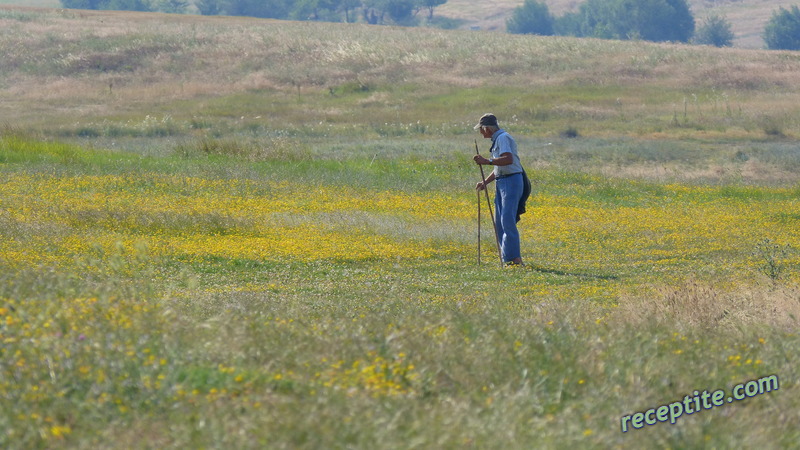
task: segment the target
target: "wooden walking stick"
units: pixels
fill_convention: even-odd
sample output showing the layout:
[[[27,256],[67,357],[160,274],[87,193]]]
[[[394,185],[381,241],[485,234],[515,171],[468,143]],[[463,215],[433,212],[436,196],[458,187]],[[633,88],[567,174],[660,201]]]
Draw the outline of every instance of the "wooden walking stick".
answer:
[[[477,233],[478,239],[477,246],[477,262],[480,267],[481,263],[481,208],[481,204],[480,191],[476,190],[477,198],[477,208],[478,214]]]
[[[497,228],[494,215],[491,206],[488,190],[484,183],[484,190],[490,215],[492,221],[494,232],[495,238],[495,242],[497,249],[501,268],[503,265],[502,255],[499,242],[499,238],[497,232]],[[486,178],[483,170],[482,165],[478,164],[480,170],[481,176],[481,182],[485,183]],[[476,154],[480,155],[478,147],[477,140],[475,140],[475,144]]]

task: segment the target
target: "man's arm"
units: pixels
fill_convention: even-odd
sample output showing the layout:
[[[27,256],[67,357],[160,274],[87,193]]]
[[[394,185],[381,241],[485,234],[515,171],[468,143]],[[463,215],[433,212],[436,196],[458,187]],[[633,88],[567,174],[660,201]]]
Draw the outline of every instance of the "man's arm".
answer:
[[[511,152],[507,152],[500,155],[500,157],[490,160],[480,155],[476,155],[472,158],[477,164],[482,165],[487,165],[504,166],[513,164],[513,156]]]
[[[480,191],[485,189],[487,185],[495,180],[495,175],[493,171],[486,179],[482,182],[477,183],[476,188],[476,190]]]

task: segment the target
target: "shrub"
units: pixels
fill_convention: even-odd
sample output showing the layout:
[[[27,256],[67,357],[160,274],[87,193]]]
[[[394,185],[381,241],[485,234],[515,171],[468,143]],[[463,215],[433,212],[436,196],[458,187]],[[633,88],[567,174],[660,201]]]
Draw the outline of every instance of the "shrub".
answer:
[[[576,127],[572,126],[570,126],[563,130],[560,134],[560,136],[564,138],[576,138],[580,136],[580,135]]]
[[[713,15],[706,19],[697,31],[695,36],[694,43],[702,45],[712,45],[718,47],[731,47],[734,35],[731,29],[731,25],[724,17]]]
[[[546,4],[533,0],[525,0],[524,4],[520,7],[515,8],[510,19],[506,22],[507,31],[511,33],[518,34],[554,35],[554,20],[550,13]]]
[[[768,49],[779,50],[800,50],[800,8],[795,5],[788,10],[781,7],[778,12],[775,12],[770,20],[767,24],[764,31],[764,38]]]
[[[694,33],[695,28],[694,19],[685,0],[588,0],[581,5],[577,16],[569,15],[559,22],[559,28],[578,36],[590,36],[608,39],[640,39],[659,42],[670,41],[687,42]]]

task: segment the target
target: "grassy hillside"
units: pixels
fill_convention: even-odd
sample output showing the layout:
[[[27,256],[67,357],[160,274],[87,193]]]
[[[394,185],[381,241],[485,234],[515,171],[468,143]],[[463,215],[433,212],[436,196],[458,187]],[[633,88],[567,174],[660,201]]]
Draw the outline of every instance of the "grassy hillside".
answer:
[[[126,13],[2,8],[0,12],[0,428],[0,448],[642,448],[788,448],[800,440],[798,389],[800,246],[798,227],[800,53],[505,35],[494,33]],[[491,110],[519,141],[521,158],[534,180],[533,198],[520,224],[525,267],[500,269],[484,208],[480,266],[478,252],[474,121]],[[672,410],[704,392],[723,392],[722,404],[644,425],[660,406]]]
[[[716,1],[698,0],[689,0],[689,4],[698,24],[702,23],[705,18],[713,14],[720,15],[727,18],[735,35],[734,46],[740,48],[759,49],[765,47],[762,36],[765,24],[780,7],[788,8],[797,2],[782,0],[759,1],[755,0],[720,0]],[[521,0],[451,0],[434,10],[437,16],[453,20],[461,29],[477,29],[495,31],[504,31],[506,22],[514,9],[522,4]],[[552,14],[559,16],[565,13],[577,10],[580,4],[579,0],[545,0]],[[57,8],[61,6],[58,0],[0,0],[0,4]]]
[[[744,142],[798,135],[797,76],[800,59],[797,53],[702,48],[678,45],[516,36],[487,33],[332,24],[280,22],[241,18],[215,18],[151,14],[3,9],[1,42],[5,58],[0,74],[0,120],[21,127],[29,126],[50,135],[136,135],[140,129],[159,128],[155,133],[189,136],[260,130],[308,135],[367,133],[372,136],[424,133],[448,138],[472,131],[467,126],[479,111],[493,110],[520,134],[550,140],[571,127],[586,137],[681,138],[703,139],[723,135]],[[208,130],[206,119],[215,124]]]

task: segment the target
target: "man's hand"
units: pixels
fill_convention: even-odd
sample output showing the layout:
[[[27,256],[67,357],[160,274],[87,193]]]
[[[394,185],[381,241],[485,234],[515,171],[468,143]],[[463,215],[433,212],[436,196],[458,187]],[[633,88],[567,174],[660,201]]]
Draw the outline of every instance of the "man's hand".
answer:
[[[480,155],[475,155],[474,157],[473,155],[473,160],[479,165],[489,165],[491,164],[490,160]]]
[[[485,188],[486,190],[486,183],[484,182],[478,182],[476,185],[476,190],[479,191],[483,191]]]

